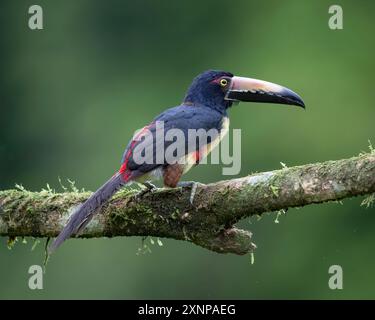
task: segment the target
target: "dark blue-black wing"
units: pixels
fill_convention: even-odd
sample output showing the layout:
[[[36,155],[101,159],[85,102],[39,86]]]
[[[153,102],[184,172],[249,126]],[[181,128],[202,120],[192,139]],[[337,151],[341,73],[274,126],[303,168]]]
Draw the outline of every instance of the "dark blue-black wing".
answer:
[[[126,169],[132,171],[136,170],[140,173],[150,172],[158,167],[170,164],[170,155],[168,158],[168,147],[176,151],[172,156],[177,156],[181,150],[185,154],[194,150],[196,151],[203,142],[209,143],[216,138],[215,132],[220,133],[223,115],[216,111],[210,108],[185,105],[181,105],[165,111],[159,115],[147,126],[137,132],[129,143],[123,155],[122,162]],[[199,130],[195,139],[189,139],[189,129]],[[210,130],[210,134],[203,136]],[[190,138],[192,132],[190,131]]]

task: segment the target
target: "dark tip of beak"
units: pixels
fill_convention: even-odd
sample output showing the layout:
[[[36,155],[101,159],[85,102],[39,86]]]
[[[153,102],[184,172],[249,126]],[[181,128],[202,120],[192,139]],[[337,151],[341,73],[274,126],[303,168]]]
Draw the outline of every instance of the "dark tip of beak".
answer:
[[[304,103],[301,97],[290,89],[285,88],[281,91],[280,96],[280,103],[293,105],[301,107],[304,109],[306,108]]]

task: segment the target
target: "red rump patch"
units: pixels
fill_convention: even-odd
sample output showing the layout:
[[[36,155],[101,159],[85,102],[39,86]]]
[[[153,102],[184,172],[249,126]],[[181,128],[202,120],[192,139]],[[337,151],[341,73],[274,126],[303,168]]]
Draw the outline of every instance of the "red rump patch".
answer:
[[[195,159],[195,163],[198,164],[200,160],[200,158],[201,156],[199,151],[195,151],[194,157]]]
[[[146,131],[153,123],[151,123],[140,130],[138,134],[134,137],[126,154],[125,157],[124,161],[121,166],[119,170],[119,172],[122,176],[124,180],[124,181],[128,181],[129,177],[130,177],[131,173],[130,171],[127,171],[127,168],[128,162],[135,146],[136,142],[138,142],[138,137]]]

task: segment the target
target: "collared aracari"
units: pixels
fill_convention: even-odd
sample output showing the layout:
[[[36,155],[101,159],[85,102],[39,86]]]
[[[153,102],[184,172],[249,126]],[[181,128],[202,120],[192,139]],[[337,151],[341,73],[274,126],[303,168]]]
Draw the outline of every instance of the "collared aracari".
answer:
[[[202,73],[193,80],[181,105],[168,109],[159,115],[148,125],[139,131],[129,143],[123,155],[120,169],[103,185],[82,204],[75,209],[66,225],[50,247],[49,252],[53,252],[62,242],[71,236],[76,235],[87,225],[99,208],[109,200],[115,192],[123,186],[133,182],[140,182],[151,188],[149,181],[161,177],[166,187],[174,188],[185,183],[179,183],[181,176],[202,159],[208,155],[212,149],[216,147],[228,129],[229,121],[227,110],[236,102],[258,102],[294,105],[305,108],[304,103],[299,95],[290,90],[279,85],[264,81],[254,79],[235,76],[231,73],[222,71],[210,70]],[[220,134],[208,141],[203,147],[193,142],[193,149],[190,142],[186,142],[183,156],[184,160],[173,163],[165,161],[165,155],[161,155],[163,160],[156,161],[158,145],[164,145],[163,152],[171,141],[164,138],[168,129],[180,129],[187,138],[188,129],[205,130],[216,129]],[[151,159],[142,163],[135,161],[134,151],[140,143],[146,143],[138,137],[146,130],[153,138],[148,140],[152,148]],[[156,122],[164,122],[164,134],[158,137]]]

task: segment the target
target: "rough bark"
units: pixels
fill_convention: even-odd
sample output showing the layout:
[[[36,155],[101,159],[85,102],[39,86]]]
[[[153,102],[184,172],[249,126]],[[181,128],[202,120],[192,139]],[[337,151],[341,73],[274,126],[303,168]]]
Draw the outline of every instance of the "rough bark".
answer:
[[[252,251],[255,247],[251,240],[251,232],[233,227],[236,222],[246,217],[273,211],[374,193],[375,189],[375,153],[370,153],[347,159],[311,164],[256,174],[236,179],[198,186],[193,206],[189,203],[190,188],[161,189],[146,195],[139,199],[135,196],[136,190],[123,190],[117,193],[108,204],[104,206],[80,236],[85,237],[142,236],[164,237],[188,241],[216,252],[225,253],[245,254]],[[0,236],[11,236],[54,237],[59,233],[66,222],[72,207],[86,200],[91,193],[70,192],[56,193],[50,191],[32,192],[24,190],[0,190]]]

